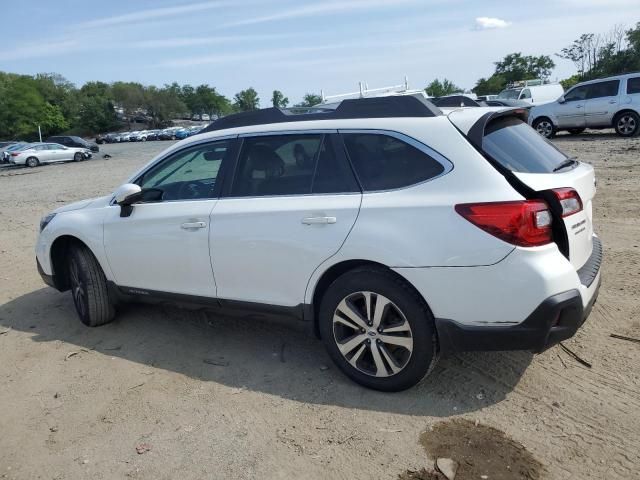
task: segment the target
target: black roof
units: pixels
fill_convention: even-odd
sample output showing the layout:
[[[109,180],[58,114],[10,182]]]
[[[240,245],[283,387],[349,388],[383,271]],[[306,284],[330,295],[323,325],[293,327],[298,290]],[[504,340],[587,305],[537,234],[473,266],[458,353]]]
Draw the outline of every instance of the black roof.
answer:
[[[318,120],[368,118],[415,117],[433,117],[442,114],[440,110],[431,103],[423,98],[415,96],[406,95],[404,96],[393,96],[343,100],[336,108],[329,106],[320,105],[312,107],[294,107],[290,109],[268,108],[234,114],[218,119],[205,128],[201,133],[238,127],[277,123]]]

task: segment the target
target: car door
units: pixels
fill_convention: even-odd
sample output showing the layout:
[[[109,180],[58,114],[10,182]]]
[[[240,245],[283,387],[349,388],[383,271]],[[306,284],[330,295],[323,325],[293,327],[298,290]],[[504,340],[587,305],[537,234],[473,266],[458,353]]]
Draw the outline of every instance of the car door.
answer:
[[[121,206],[113,204],[107,208],[104,221],[104,246],[109,265],[118,285],[139,294],[149,291],[203,297],[216,297],[216,288],[209,251],[210,214],[218,199],[219,183],[226,160],[233,150],[236,139],[226,139],[201,143],[180,150],[153,165],[138,177],[135,181],[146,193],[161,192],[163,198],[135,204],[130,216],[121,217]]]
[[[559,129],[560,128],[581,128],[585,127],[585,101],[587,94],[588,86],[584,85],[575,87],[567,92],[564,96],[564,100],[562,103],[558,102],[554,108]]]
[[[335,131],[320,131],[312,133],[283,133],[243,137],[233,180],[213,210],[211,221],[211,253],[220,299],[293,307],[303,303],[306,286],[314,270],[324,261],[338,252],[355,222],[361,204],[361,193]]]
[[[51,143],[46,145],[49,151],[49,155],[51,156],[51,161],[63,161],[70,160],[74,157],[70,150],[59,144]]]
[[[56,161],[56,152],[51,146],[51,144],[42,144],[34,146],[34,150],[36,150],[36,155],[40,163],[50,163]]]
[[[585,123],[587,127],[598,127],[611,125],[613,120],[613,116],[618,109],[619,97],[620,79],[593,83],[589,84],[585,104]]]

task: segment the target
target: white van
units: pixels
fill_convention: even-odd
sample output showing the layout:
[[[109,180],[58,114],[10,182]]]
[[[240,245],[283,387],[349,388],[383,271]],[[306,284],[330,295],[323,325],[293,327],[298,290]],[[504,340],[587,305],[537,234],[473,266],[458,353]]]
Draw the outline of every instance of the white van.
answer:
[[[544,84],[539,81],[528,81],[521,85],[509,87],[498,94],[498,99],[521,100],[528,102],[534,105],[539,105],[551,102],[556,100],[565,93],[562,85],[555,83]]]

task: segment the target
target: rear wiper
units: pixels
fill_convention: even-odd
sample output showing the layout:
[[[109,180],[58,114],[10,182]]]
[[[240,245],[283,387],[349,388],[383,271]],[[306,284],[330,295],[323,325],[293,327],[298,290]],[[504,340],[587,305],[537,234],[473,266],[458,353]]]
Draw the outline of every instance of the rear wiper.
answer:
[[[569,158],[562,162],[556,167],[553,170],[553,172],[556,172],[574,164],[578,163],[575,157],[571,158]]]

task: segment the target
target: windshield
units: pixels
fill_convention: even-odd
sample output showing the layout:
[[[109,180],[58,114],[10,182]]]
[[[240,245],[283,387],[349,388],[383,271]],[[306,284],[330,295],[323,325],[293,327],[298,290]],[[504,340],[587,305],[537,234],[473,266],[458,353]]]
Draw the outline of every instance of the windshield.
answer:
[[[567,163],[568,157],[540,135],[533,129],[520,119],[515,117],[501,117],[489,123],[485,131],[483,142],[483,151],[504,167],[513,172],[530,173],[552,173],[558,170],[564,170],[564,165],[571,166],[572,162]]]
[[[497,98],[504,99],[518,99],[521,91],[521,89],[508,89],[501,92],[500,92]]]

